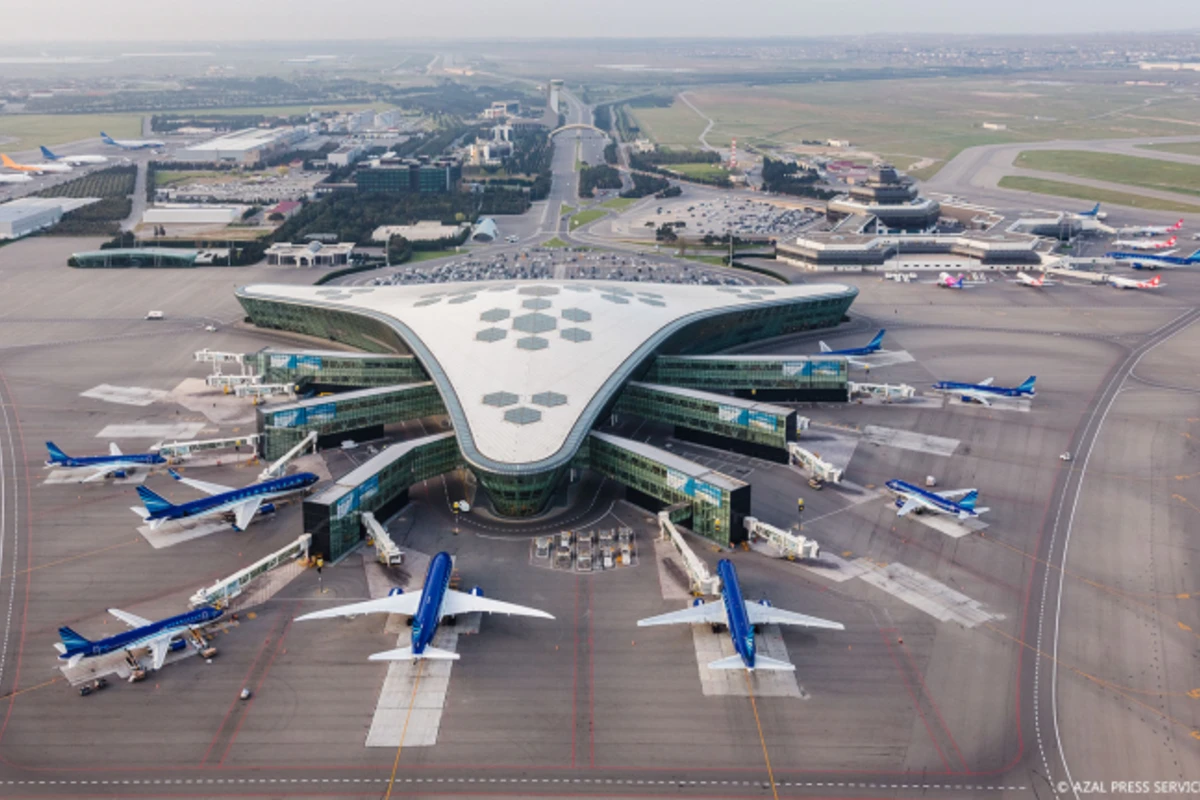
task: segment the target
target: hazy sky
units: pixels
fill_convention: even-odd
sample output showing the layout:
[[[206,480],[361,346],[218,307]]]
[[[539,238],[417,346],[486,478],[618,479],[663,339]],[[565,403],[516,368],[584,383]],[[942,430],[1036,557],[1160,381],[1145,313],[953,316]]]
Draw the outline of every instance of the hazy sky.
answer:
[[[706,0],[456,0],[449,2],[398,0],[43,0],[29,3],[6,3],[3,40],[12,44],[53,41],[108,40],[148,42],[174,40],[353,39],[378,38],[403,40],[416,35],[443,38],[674,36],[790,36],[837,35],[891,31],[1060,34],[1100,31],[1200,30],[1200,1],[1187,0],[996,0],[987,3],[956,0],[734,0],[725,4]]]

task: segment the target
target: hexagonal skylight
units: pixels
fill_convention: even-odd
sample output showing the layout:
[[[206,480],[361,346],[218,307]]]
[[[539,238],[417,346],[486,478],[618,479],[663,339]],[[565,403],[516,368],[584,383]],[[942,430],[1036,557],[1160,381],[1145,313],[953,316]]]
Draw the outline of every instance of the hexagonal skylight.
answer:
[[[506,309],[496,308],[485,311],[479,315],[482,321],[494,323],[507,319],[511,313]]]
[[[592,334],[586,330],[579,328],[567,328],[560,332],[561,337],[566,340],[578,343],[588,341],[592,339]]]
[[[522,349],[529,350],[539,350],[547,348],[549,344],[548,340],[544,338],[536,336],[527,336],[517,340],[517,346]]]
[[[601,296],[604,300],[617,304],[628,304],[629,300],[625,297],[611,294],[606,294]]]
[[[526,407],[520,407],[508,410],[504,414],[504,419],[509,422],[520,425],[524,425],[534,423],[540,421],[542,416],[540,411]]]
[[[658,307],[665,307],[666,304],[662,301],[657,299],[646,297],[642,297],[637,299],[644,304],[653,306]]]
[[[516,330],[526,333],[534,334],[554,330],[557,326],[557,322],[554,318],[542,313],[529,313],[514,318],[512,327]]]
[[[448,304],[461,304],[475,299],[476,295],[472,294],[465,294],[453,297],[447,300]]]
[[[521,305],[525,308],[535,310],[543,310],[551,307],[553,305],[550,301],[540,298],[534,298],[532,299],[524,300]]]
[[[539,405],[545,407],[553,407],[563,405],[567,403],[567,397],[562,394],[550,391],[533,394],[532,401],[535,405]]]
[[[498,328],[493,327],[484,329],[476,333],[475,337],[477,341],[489,342],[493,342],[505,339],[508,331]]]
[[[592,318],[591,313],[578,308],[569,308],[562,311],[561,315],[563,318],[573,322],[580,323],[589,322]]]
[[[518,396],[510,392],[502,391],[498,391],[483,396],[483,403],[490,406],[502,407],[516,404],[519,400]]]
[[[553,296],[559,294],[559,289],[551,286],[535,286],[531,287],[523,287],[518,290],[520,295],[539,297],[544,297]]]

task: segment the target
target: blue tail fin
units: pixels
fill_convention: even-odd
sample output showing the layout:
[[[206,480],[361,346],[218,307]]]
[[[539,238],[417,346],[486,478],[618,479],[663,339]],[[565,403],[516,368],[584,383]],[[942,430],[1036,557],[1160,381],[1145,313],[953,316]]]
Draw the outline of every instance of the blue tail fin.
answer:
[[[887,329],[881,329],[866,347],[876,349],[880,347]]]
[[[138,486],[137,489],[139,496],[146,508],[152,515],[167,511],[174,506],[164,498],[144,486]]]
[[[959,505],[964,508],[971,510],[975,509],[979,493],[977,490],[973,490],[959,500]]]
[[[1101,205],[1098,201],[1095,205],[1090,213],[1090,215],[1094,216],[1098,214],[1100,209]]]
[[[39,147],[42,154],[45,159],[52,161],[58,160],[58,156],[52,153],[45,145]]]
[[[1033,391],[1035,386],[1036,376],[1031,376],[1018,387],[1019,390],[1024,392]]]
[[[105,132],[101,131],[100,134],[101,139],[106,143],[113,143],[112,138]]]
[[[46,444],[51,460],[56,462],[69,460],[69,457],[59,448],[52,442],[46,442]]]
[[[69,650],[73,650],[84,647],[90,644],[89,640],[83,637],[69,627],[64,626],[59,628],[59,635],[63,645]]]

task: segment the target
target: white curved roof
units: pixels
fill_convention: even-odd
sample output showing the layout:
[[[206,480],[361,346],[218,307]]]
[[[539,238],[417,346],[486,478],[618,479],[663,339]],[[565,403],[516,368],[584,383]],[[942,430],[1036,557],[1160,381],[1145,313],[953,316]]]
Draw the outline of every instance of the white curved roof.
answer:
[[[548,468],[569,460],[600,409],[661,340],[691,321],[741,307],[773,306],[800,299],[847,298],[857,291],[842,284],[724,287],[596,281],[498,281],[378,287],[304,287],[280,285],[250,285],[238,291],[246,297],[340,308],[373,316],[391,325],[411,347],[438,386],[456,427],[465,457],[485,468],[525,472],[531,467]]]

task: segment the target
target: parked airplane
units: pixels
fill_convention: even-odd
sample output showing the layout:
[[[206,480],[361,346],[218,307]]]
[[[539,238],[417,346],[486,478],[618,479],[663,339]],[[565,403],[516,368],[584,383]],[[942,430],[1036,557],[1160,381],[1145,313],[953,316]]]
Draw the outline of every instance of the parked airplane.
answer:
[[[1116,276],[1109,276],[1109,284],[1115,288],[1124,289],[1156,289],[1161,287],[1161,276],[1156,275],[1151,279],[1146,281],[1142,281]]]
[[[131,507],[154,530],[168,520],[233,515],[233,530],[244,531],[257,513],[267,514],[275,512],[274,504],[262,501],[276,499],[305,490],[320,479],[314,473],[304,472],[239,488],[229,487],[182,477],[173,470],[169,470],[170,476],[211,496],[176,505],[144,486],[136,487],[145,507]]]
[[[1132,269],[1153,269],[1179,267],[1188,267],[1200,264],[1200,249],[1187,256],[1180,256],[1161,253],[1131,253],[1118,251],[1105,253],[1105,257],[1121,261],[1132,261]]]
[[[52,442],[45,442],[50,456],[45,463],[45,467],[91,472],[80,482],[90,482],[110,476],[125,478],[127,473],[141,467],[149,467],[167,463],[167,459],[156,453],[134,454],[124,455],[115,443],[110,443],[109,456],[70,457]]]
[[[206,627],[224,614],[223,610],[210,606],[204,606],[183,614],[157,621],[153,621],[116,609],[107,609],[110,613],[130,626],[131,630],[96,641],[90,641],[67,626],[59,627],[60,642],[54,645],[59,654],[59,659],[67,662],[69,667],[74,667],[83,659],[120,651],[132,652],[139,649],[148,648],[151,652],[153,670],[161,668],[174,640],[191,632]]]
[[[998,387],[993,385],[994,378],[990,377],[976,384],[948,381],[942,381],[933,384],[932,389],[937,392],[961,396],[963,402],[976,402],[990,407],[992,399],[999,397],[1032,397],[1036,396],[1035,384],[1036,376],[1031,376],[1017,387]]]
[[[886,482],[886,487],[896,495],[897,516],[903,517],[914,511],[927,511],[954,516],[961,520],[973,518],[987,512],[988,508],[978,508],[976,504],[979,492],[975,489],[967,489],[939,492],[932,492],[901,480],[893,479]]]
[[[101,155],[73,155],[59,156],[51,151],[44,145],[39,147],[43,156],[48,162],[59,162],[71,165],[81,165],[107,163],[108,157]]]
[[[772,670],[795,670],[794,664],[756,654],[755,635],[756,626],[768,624],[782,624],[844,631],[844,624],[772,607],[766,599],[753,603],[744,600],[735,567],[729,559],[721,559],[716,568],[722,583],[721,602],[706,603],[697,598],[689,608],[640,620],[636,623],[641,627],[675,624],[695,624],[726,625],[737,654],[708,663],[708,668],[722,670],[744,668],[750,671],[757,669]]]
[[[1024,272],[1018,272],[1016,275],[1016,282],[1026,286],[1037,288],[1042,288],[1046,286],[1055,285],[1055,281],[1047,280],[1045,272],[1038,279],[1029,274]]]
[[[882,328],[867,345],[861,347],[841,349],[836,350],[832,349],[823,341],[819,341],[819,347],[822,355],[839,356],[862,356],[875,354],[880,351],[882,341],[887,330]]]
[[[368,659],[376,661],[423,660],[458,660],[460,654],[430,646],[441,620],[472,612],[500,613],[549,619],[555,619],[552,615],[537,609],[485,598],[482,590],[477,586],[467,593],[448,588],[454,567],[449,553],[440,552],[431,560],[420,594],[405,594],[400,587],[393,588],[386,597],[317,611],[297,617],[297,621],[376,613],[397,613],[412,617],[411,646],[372,654]]]
[[[73,171],[71,166],[64,164],[47,163],[31,164],[19,164],[15,162],[6,154],[0,154],[0,163],[5,168],[16,171],[40,175],[46,173],[63,173]]]
[[[102,131],[100,135],[102,141],[106,144],[129,150],[158,148],[165,147],[165,142],[158,140],[115,140]]]
[[[1164,235],[1174,233],[1182,229],[1185,220],[1181,219],[1171,226],[1134,226],[1117,229],[1117,236],[1149,236]]]
[[[960,274],[956,277],[951,276],[948,272],[941,272],[936,283],[939,288],[964,289],[964,275]]]
[[[1112,245],[1142,251],[1162,251],[1163,256],[1174,252],[1173,248],[1177,241],[1177,237],[1173,236],[1164,241],[1152,240],[1115,240]]]
[[[1107,213],[1100,211],[1101,205],[1100,203],[1096,203],[1094,207],[1087,211],[1075,212],[1073,216],[1080,218],[1086,218],[1103,220],[1103,219],[1107,218]]]
[[[23,173],[0,173],[0,183],[10,184],[31,182],[33,180],[31,176]]]

